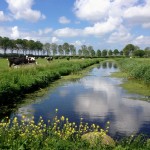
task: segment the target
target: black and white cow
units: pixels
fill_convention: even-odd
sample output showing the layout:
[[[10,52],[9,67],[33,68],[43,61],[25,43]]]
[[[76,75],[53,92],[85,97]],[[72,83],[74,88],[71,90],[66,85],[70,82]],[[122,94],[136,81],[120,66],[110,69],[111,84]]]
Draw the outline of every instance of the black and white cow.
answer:
[[[10,57],[8,58],[9,66],[10,68],[12,65],[15,66],[26,64],[33,63],[37,64],[37,63],[34,57],[22,56],[24,57]]]
[[[35,57],[30,57],[26,56],[27,60],[28,58],[28,63],[33,63],[37,64]]]
[[[53,59],[53,57],[45,57],[45,60],[46,58],[48,62],[52,61]]]

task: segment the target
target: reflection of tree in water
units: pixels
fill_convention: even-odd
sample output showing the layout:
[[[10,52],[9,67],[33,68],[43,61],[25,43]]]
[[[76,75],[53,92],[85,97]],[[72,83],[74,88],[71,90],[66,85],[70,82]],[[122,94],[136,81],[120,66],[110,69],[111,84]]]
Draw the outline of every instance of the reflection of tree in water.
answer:
[[[97,67],[97,69],[100,69],[101,68],[101,64],[100,63]]]
[[[107,62],[103,62],[102,65],[103,70],[104,69],[107,68]]]
[[[100,63],[97,67],[97,69],[103,68],[104,69],[108,68],[107,67],[111,69],[112,68],[113,68],[117,69],[118,67],[116,63],[114,62],[104,62]]]
[[[113,63],[112,62],[108,62],[108,67],[111,68],[112,68]]]
[[[113,67],[115,68],[119,68],[118,67],[116,63],[113,63]]]

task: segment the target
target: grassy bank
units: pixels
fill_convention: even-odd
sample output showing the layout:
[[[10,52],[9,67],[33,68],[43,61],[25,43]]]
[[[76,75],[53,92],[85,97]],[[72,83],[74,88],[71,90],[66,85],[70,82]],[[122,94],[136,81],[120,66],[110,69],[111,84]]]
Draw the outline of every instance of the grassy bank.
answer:
[[[150,140],[148,140],[143,136],[134,137],[133,135],[127,138],[120,141],[115,141],[107,135],[109,131],[110,122],[107,122],[105,129],[103,129],[99,126],[95,124],[89,125],[85,123],[82,117],[79,126],[74,122],[69,122],[69,119],[63,116],[59,117],[57,115],[57,108],[56,111],[56,116],[54,116],[53,120],[50,120],[45,124],[41,116],[36,124],[34,121],[34,117],[27,118],[26,116],[21,116],[19,119],[15,117],[10,120],[7,117],[0,122],[0,149],[12,149],[14,150],[19,149],[24,150],[28,149],[39,150],[81,150],[108,150],[150,150]],[[87,136],[90,135],[90,137]]]
[[[1,105],[10,104],[10,103],[23,97],[25,95],[24,94],[33,92],[41,88],[47,87],[50,83],[62,77],[63,76],[71,74],[75,74],[79,71],[85,68],[94,64],[98,63],[102,60],[95,59],[91,59],[79,60],[79,59],[67,61],[68,60],[55,60],[50,63],[48,63],[43,59],[39,59],[38,61],[38,65],[27,66],[27,65],[16,69],[14,68],[8,68],[6,60],[2,59],[1,61],[0,59],[0,66],[2,66],[0,72],[0,103]]]
[[[127,80],[126,82],[121,85],[123,87],[129,91],[127,92],[133,92],[139,94],[145,95],[146,96],[150,96],[150,59],[146,58],[131,58],[133,59],[127,58],[129,59],[118,59],[117,61],[119,65],[121,72],[113,73],[112,76],[126,78]]]

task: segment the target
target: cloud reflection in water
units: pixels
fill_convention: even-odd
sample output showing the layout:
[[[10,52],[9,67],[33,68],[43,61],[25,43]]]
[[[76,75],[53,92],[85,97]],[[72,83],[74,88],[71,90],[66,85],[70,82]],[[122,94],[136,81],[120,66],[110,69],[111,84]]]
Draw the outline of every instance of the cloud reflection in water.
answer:
[[[120,132],[127,135],[138,132],[142,126],[145,122],[145,121],[150,122],[150,105],[148,102],[137,100],[133,100],[125,97],[125,92],[121,87],[117,87],[116,84],[115,78],[100,77],[98,78],[90,78],[83,80],[82,81],[82,85],[86,88],[88,88],[92,91],[89,93],[83,93],[79,95],[78,96],[76,100],[75,111],[80,113],[81,114],[86,114],[88,115],[90,120],[97,118],[98,119],[106,119],[111,112],[112,115],[111,121],[110,132],[111,134],[115,134],[116,132]]]

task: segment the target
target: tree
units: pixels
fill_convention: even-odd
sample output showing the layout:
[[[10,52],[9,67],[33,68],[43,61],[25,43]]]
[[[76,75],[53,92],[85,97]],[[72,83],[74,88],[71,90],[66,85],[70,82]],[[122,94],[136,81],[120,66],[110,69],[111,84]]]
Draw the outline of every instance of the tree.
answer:
[[[43,50],[46,51],[47,55],[49,55],[50,57],[51,52],[51,50],[50,52],[51,47],[50,43],[45,43],[43,46]]]
[[[134,49],[135,51],[135,46],[132,44],[128,44],[123,48],[123,52],[125,56],[129,56],[132,52],[133,54]]]
[[[114,53],[115,56],[119,54],[119,53],[118,49],[115,49],[113,53]]]
[[[69,55],[70,49],[69,48],[69,44],[65,42],[63,45],[63,49],[65,53],[65,55]]]
[[[142,57],[146,54],[145,53],[143,50],[136,50],[133,52],[133,56]]]
[[[82,50],[80,48],[78,51],[79,56],[82,56],[83,54]]]
[[[97,57],[101,57],[101,52],[98,48],[97,53]]]
[[[92,58],[92,56],[93,47],[92,46],[88,46],[87,49],[89,53],[89,54]]]
[[[61,45],[58,46],[58,51],[60,55],[64,55],[63,46]]]
[[[140,50],[140,47],[138,46],[134,46],[134,50]]]
[[[35,41],[31,40],[30,39],[27,43],[27,47],[29,51],[29,54],[32,54],[35,49]]]
[[[28,40],[24,39],[23,38],[22,43],[23,54],[26,55],[28,46]]]
[[[105,48],[102,52],[102,56],[104,57],[107,56],[107,50]]]
[[[76,50],[75,46],[71,44],[70,47],[71,56],[72,55],[76,55]]]
[[[7,50],[10,46],[10,39],[7,37],[5,37],[1,39],[1,47],[4,51],[4,53],[5,55]]]
[[[89,56],[89,52],[87,46],[86,45],[82,45],[81,48],[82,52],[85,57]]]
[[[53,55],[54,57],[57,53],[57,47],[58,47],[56,43],[52,43],[51,45],[52,53],[53,51]]]
[[[94,50],[91,50],[91,57],[94,57],[96,54]]]
[[[18,53],[19,48],[17,47],[16,42],[15,40],[9,40],[9,47],[11,50],[11,54],[13,54],[14,49],[17,49],[17,55]]]
[[[123,51],[120,51],[120,55],[122,56],[123,55]]]
[[[112,56],[113,53],[112,50],[109,50],[108,53],[109,56]]]
[[[39,52],[42,51],[43,45],[40,41],[37,41],[33,44],[35,44],[35,50],[39,51],[38,52],[38,56],[39,54]]]
[[[143,50],[145,51],[145,55],[146,57],[150,57],[150,47],[147,47]]]

